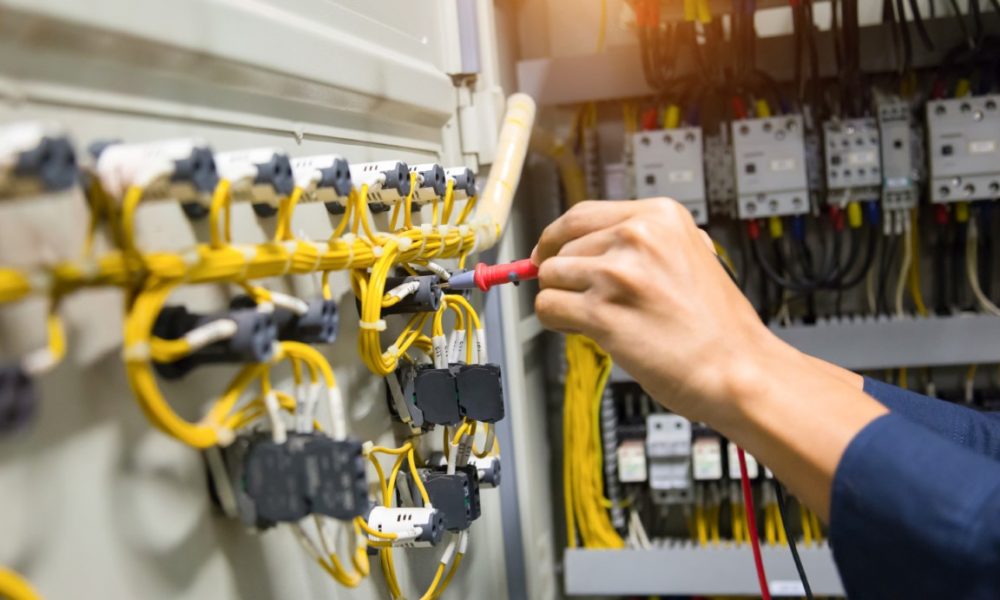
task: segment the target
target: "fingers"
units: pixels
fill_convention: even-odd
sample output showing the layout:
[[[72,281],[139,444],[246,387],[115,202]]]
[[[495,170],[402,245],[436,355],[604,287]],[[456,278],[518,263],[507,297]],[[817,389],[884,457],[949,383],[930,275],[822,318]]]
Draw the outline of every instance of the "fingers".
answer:
[[[629,218],[641,210],[641,203],[632,201],[587,201],[576,205],[545,229],[536,247],[532,253],[532,259],[535,264],[540,264],[547,259],[558,254],[561,248],[569,242],[595,231],[605,229]]]
[[[535,300],[535,306],[536,314],[543,326],[549,329],[564,333],[580,333],[586,331],[589,311],[583,294],[560,289],[548,288],[540,291]]]
[[[571,291],[582,292],[590,287],[589,261],[583,258],[567,256],[555,256],[542,263],[539,269],[539,283],[542,289],[554,288]]]
[[[600,256],[607,253],[616,243],[619,239],[613,228],[608,228],[590,233],[564,244],[557,254],[557,256],[567,256],[590,257]]]

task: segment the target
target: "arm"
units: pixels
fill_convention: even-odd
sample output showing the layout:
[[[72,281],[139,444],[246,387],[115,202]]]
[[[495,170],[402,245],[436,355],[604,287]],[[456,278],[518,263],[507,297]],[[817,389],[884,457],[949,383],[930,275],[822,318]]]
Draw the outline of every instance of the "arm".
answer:
[[[584,333],[594,339],[662,405],[693,420],[704,421],[744,447],[772,469],[808,505],[826,520],[830,509],[830,493],[837,464],[851,440],[869,423],[888,411],[860,389],[776,338],[758,319],[752,307],[718,263],[704,233],[695,226],[685,208],[670,200],[580,203],[545,230],[533,256],[539,265],[542,290],[535,301],[538,317],[551,329]]]
[[[949,440],[976,452],[1000,460],[1000,419],[997,415],[984,413],[968,407],[928,397],[860,375],[813,357],[815,365],[853,387],[862,389],[894,413],[945,436]]]
[[[831,545],[848,597],[857,599],[912,598],[1000,598],[1000,574],[995,570],[1000,562],[1000,488],[1000,464],[957,445],[896,413],[876,419],[859,433],[843,455],[834,480],[830,521]]]

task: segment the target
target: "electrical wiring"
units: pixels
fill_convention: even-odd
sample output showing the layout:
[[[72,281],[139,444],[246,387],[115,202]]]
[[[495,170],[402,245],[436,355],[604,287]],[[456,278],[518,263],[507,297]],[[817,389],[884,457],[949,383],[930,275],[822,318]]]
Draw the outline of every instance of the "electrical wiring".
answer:
[[[592,341],[582,336],[571,336],[566,337],[566,357],[568,366],[564,402],[563,425],[564,444],[563,457],[564,498],[566,509],[568,543],[572,548],[580,544],[588,548],[623,548],[624,541],[612,525],[606,508],[607,500],[603,494],[601,472],[601,443],[596,420],[604,387],[610,374],[611,359]]]
[[[975,298],[981,310],[985,313],[1000,317],[1000,308],[989,299],[983,292],[980,284],[978,264],[978,243],[979,235],[974,216],[970,221],[966,240],[965,257],[966,275]]]
[[[12,570],[0,567],[0,596],[7,598],[9,600],[41,600],[41,597],[28,581]]]
[[[896,284],[894,296],[895,313],[897,317],[901,317],[905,316],[904,307],[904,293],[906,289],[906,284],[911,272],[913,253],[913,232],[911,226],[912,219],[908,213],[904,222],[903,255],[898,278]]]
[[[807,600],[813,600],[813,595],[809,581],[800,557],[794,537],[787,530],[788,516],[787,504],[781,484],[775,479],[771,479],[776,498],[778,518],[780,519],[782,530],[791,554]]]

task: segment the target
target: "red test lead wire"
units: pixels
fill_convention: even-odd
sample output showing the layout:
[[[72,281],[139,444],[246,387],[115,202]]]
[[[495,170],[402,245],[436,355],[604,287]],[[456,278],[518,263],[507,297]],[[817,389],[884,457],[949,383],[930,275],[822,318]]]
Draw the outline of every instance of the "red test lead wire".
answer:
[[[757,528],[754,503],[747,467],[745,453],[741,447],[737,446],[737,451],[740,470],[742,489],[750,538],[761,594],[763,600],[771,600],[768,583],[763,564]]]
[[[481,263],[477,264],[473,270],[453,275],[445,285],[450,289],[468,289],[477,288],[485,292],[497,285],[508,283],[517,283],[538,278],[538,267],[529,259],[523,259],[511,263],[492,265]]]

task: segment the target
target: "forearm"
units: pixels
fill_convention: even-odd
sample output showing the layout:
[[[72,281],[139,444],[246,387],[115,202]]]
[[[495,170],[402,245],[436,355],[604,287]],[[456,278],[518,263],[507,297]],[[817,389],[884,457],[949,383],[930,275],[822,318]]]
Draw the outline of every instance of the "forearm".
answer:
[[[719,417],[713,425],[764,463],[804,502],[824,519],[828,519],[830,508],[830,492],[837,466],[847,446],[860,430],[888,410],[862,391],[861,385],[818,363],[822,362],[801,353],[776,339],[759,345],[754,351],[755,357],[732,373],[733,412]]]

